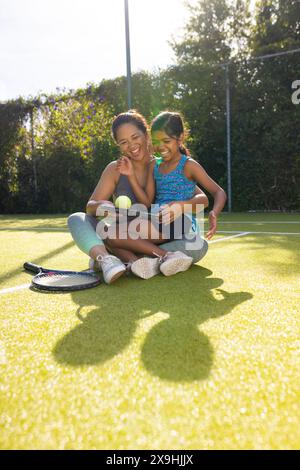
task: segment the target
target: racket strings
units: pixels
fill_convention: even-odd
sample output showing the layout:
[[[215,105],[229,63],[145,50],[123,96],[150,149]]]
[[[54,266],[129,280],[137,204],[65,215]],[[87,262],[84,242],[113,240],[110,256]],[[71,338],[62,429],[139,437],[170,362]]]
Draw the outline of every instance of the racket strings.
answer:
[[[98,281],[98,278],[89,274],[90,275],[86,275],[79,273],[80,274],[73,273],[75,274],[51,273],[44,273],[37,276],[34,283],[45,286],[68,287],[68,286],[89,285]]]

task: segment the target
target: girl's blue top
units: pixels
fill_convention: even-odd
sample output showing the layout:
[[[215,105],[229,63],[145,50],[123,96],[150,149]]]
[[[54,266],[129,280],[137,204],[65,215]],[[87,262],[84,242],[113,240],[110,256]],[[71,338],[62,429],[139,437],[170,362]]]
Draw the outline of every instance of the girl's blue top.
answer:
[[[174,170],[167,174],[163,174],[159,172],[159,162],[156,163],[154,167],[154,177],[156,185],[156,192],[155,203],[159,206],[169,203],[172,201],[182,201],[191,199],[195,193],[196,183],[187,178],[184,173],[184,168],[186,161],[190,158],[185,155],[182,155],[180,160]]]

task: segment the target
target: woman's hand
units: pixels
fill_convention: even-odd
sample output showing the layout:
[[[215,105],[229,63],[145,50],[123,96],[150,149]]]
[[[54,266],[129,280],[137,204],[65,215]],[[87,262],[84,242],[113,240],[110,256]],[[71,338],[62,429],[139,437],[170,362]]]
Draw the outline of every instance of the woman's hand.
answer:
[[[161,218],[161,222],[165,224],[169,224],[179,217],[183,214],[183,208],[180,202],[176,201],[161,206],[160,210]]]
[[[206,235],[206,238],[209,240],[213,237],[216,232],[217,228],[217,217],[214,211],[215,210],[213,210],[209,212],[209,230]]]
[[[96,216],[106,217],[111,214],[114,214],[116,211],[115,205],[110,201],[108,200],[101,200],[96,202],[99,204],[96,210]]]
[[[117,169],[121,175],[125,175],[129,177],[134,175],[134,171],[132,163],[129,158],[125,156],[122,156],[118,159],[117,164]]]

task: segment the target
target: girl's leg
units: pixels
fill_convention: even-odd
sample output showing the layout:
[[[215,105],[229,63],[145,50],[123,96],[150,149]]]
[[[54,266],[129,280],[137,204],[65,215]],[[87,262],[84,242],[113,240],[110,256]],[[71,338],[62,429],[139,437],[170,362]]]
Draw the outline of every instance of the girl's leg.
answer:
[[[112,244],[113,249],[118,248],[124,248],[128,250],[135,251],[135,253],[140,253],[152,257],[156,255],[163,258],[167,254],[166,250],[160,248],[158,244],[155,243],[150,240],[137,239],[136,241],[129,238],[126,240],[114,240],[109,242]]]
[[[163,256],[168,252],[157,247],[157,244],[163,243],[164,240],[161,237],[158,231],[152,230],[152,226],[150,222],[146,221],[142,223],[138,221],[134,226],[133,221],[127,227],[127,224],[118,224],[110,226],[107,231],[105,226],[102,227],[100,232],[106,240],[106,245],[113,251],[121,249],[125,251],[121,255],[126,257],[130,262],[132,258],[133,260],[132,253],[139,253],[154,257],[154,252],[159,256]],[[154,233],[155,239],[151,239]]]
[[[166,237],[172,236],[172,227],[164,234],[159,232],[157,226],[145,221],[133,230],[134,235],[138,232],[142,238],[148,238],[148,240],[154,244],[154,249],[153,253],[160,255],[160,258],[157,266],[152,266],[152,272],[159,269],[166,277],[186,270],[190,267],[193,261],[193,258],[184,253],[179,250],[174,250],[173,254],[165,247]],[[143,271],[143,260],[139,260],[135,263],[136,269],[140,270],[140,264]],[[166,255],[162,255],[164,251]],[[143,272],[147,272],[146,268]],[[156,245],[160,244],[160,246]]]
[[[166,256],[167,251],[156,246],[164,241],[161,235],[149,221],[145,221],[141,222],[137,219],[129,223],[128,227],[117,226],[113,238],[109,238],[109,245],[113,248],[123,248],[132,252],[139,253],[152,257],[156,254],[160,257]]]
[[[128,250],[132,252],[139,253],[152,257],[156,255],[160,257],[164,257],[167,253],[167,251],[159,247],[158,244],[163,242],[160,240],[149,240],[140,238],[136,239],[134,235],[132,239],[132,234],[128,233],[126,239],[117,238],[109,240],[108,244],[113,250],[118,249],[123,249]]]
[[[138,256],[132,252],[127,250],[123,248],[111,247],[108,239],[106,243],[110,252],[116,256],[120,259],[125,263],[132,263],[138,259]]]
[[[114,226],[113,235],[108,239],[109,246],[113,249],[123,249],[149,256],[153,258],[143,257],[137,260],[132,264],[131,269],[137,276],[148,279],[161,271],[164,275],[169,276],[188,269],[191,266],[193,259],[180,252],[170,253],[158,245],[164,242],[163,236],[155,229],[150,222],[145,221],[142,223],[138,223],[135,227],[131,224],[127,233],[119,226]],[[149,238],[154,235],[154,239]],[[142,234],[143,238],[139,238]],[[148,234],[149,239],[146,238]]]

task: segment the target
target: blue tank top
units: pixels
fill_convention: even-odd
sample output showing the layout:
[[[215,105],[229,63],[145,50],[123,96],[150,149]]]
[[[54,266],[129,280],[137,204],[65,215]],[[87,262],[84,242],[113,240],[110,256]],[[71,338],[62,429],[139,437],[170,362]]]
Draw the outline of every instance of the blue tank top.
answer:
[[[172,201],[182,201],[187,200],[192,198],[195,192],[196,187],[196,183],[190,180],[185,176],[184,171],[185,162],[189,159],[186,155],[182,155],[180,160],[178,164],[175,169],[167,174],[163,174],[159,172],[159,163],[157,162],[154,167],[154,177],[156,185],[156,191],[155,204],[161,205],[166,204]]]

